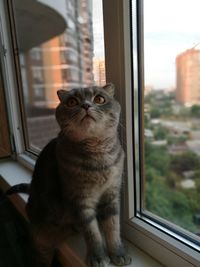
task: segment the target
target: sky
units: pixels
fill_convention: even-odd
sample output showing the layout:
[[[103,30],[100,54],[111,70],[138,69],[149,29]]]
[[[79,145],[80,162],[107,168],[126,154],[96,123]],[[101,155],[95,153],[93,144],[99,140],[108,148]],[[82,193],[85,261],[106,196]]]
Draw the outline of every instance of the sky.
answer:
[[[103,19],[102,4],[102,0],[93,0],[93,29],[94,47],[94,57],[97,58],[104,58],[104,43],[103,24]]]
[[[152,86],[156,89],[175,87],[176,81],[176,68],[175,63],[177,55],[183,52],[187,49],[191,48],[200,43],[200,0],[144,0],[144,46],[145,68],[145,84]],[[200,49],[200,45],[195,48]]]
[[[157,89],[171,88],[176,86],[176,56],[187,49],[191,48],[200,43],[200,0],[144,0],[144,48],[145,84],[153,87]],[[104,58],[103,24],[102,7],[102,0],[93,0],[93,19],[94,41],[94,53],[96,58]],[[200,49],[200,45],[195,48]]]

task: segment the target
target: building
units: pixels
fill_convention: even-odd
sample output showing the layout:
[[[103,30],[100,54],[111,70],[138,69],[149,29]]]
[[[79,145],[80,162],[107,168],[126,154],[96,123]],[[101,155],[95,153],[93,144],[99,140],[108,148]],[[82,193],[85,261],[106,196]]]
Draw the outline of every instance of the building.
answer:
[[[38,33],[37,27],[34,32],[34,41],[27,39],[26,43],[22,35],[18,40],[19,42],[21,79],[23,91],[24,108],[27,118],[27,135],[30,141],[30,146],[36,151],[42,148],[52,137],[58,134],[59,128],[55,120],[54,110],[58,103],[57,90],[62,89],[69,90],[73,88],[90,86],[94,84],[93,69],[93,47],[92,0],[64,0],[60,1],[49,1],[51,4],[50,8],[48,9],[40,5],[38,11],[42,18],[49,12],[48,20],[45,21],[44,30],[45,34]],[[54,10],[55,5],[55,12],[53,17],[55,21],[56,31],[50,22],[49,17]],[[28,2],[24,2],[24,5],[19,1],[22,6],[21,10],[28,9]],[[20,32],[24,23],[20,21],[21,17],[19,12],[17,20],[19,20]],[[38,5],[38,1],[32,1],[34,5]],[[36,18],[33,24],[37,23],[38,13]],[[30,24],[29,29],[25,28],[27,34],[30,30]],[[41,10],[45,11],[44,15]],[[28,15],[26,20],[29,21]],[[40,29],[40,25],[36,26]]]
[[[190,49],[189,49],[177,56],[176,61],[176,98],[177,102],[178,102],[185,105],[186,106],[191,106],[195,104],[200,104],[200,50],[194,48]]]
[[[94,77],[94,81],[96,85],[100,86],[104,86],[106,83],[105,66],[105,60],[103,59],[94,59],[93,63]]]
[[[92,19],[92,0],[69,0],[63,2],[64,12],[67,26],[64,32],[61,34],[48,40],[20,55],[20,62],[22,73],[22,80],[24,91],[24,100],[26,107],[30,110],[38,108],[55,108],[58,103],[56,91],[62,88],[68,90],[72,88],[83,86],[88,86],[94,83],[93,70],[93,42]]]

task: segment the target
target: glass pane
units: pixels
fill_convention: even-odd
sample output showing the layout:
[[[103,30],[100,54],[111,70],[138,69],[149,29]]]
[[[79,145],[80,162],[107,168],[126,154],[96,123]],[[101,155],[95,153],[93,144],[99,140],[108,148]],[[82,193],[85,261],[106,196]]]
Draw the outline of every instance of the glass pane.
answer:
[[[144,74],[145,78],[144,99],[144,129],[145,155],[144,159],[145,163],[145,190],[144,209],[153,213],[172,223],[177,225],[195,234],[199,235],[200,231],[200,31],[199,27],[200,23],[200,15],[199,17],[200,4],[200,0],[144,0]]]
[[[68,90],[77,87],[86,87],[94,84],[101,85],[105,84],[104,44],[102,6],[102,2],[98,0],[60,0],[56,1],[48,0],[33,1],[27,0],[25,1],[13,1],[19,57],[20,69],[22,82],[25,113],[25,125],[27,138],[28,148],[37,151],[41,149],[49,140],[56,136],[59,130],[55,119],[54,112],[58,102],[56,91],[62,88]]]

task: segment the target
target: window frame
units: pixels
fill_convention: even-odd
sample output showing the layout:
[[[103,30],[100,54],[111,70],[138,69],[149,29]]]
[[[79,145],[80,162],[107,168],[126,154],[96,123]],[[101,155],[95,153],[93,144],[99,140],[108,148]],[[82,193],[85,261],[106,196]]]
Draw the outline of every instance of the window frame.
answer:
[[[12,129],[12,132],[16,149],[16,157],[20,160],[21,155],[27,154],[29,157],[31,156],[35,157],[34,153],[29,149],[26,124],[25,121],[25,111],[23,98],[22,85],[22,79],[20,71],[19,53],[16,36],[16,32],[14,20],[14,12],[12,4],[12,0],[6,0],[8,1],[3,1],[1,10],[4,10],[4,15],[1,11],[2,25],[2,37],[3,43],[6,48],[7,53],[4,62],[5,68],[7,68],[7,72],[5,78],[7,81],[8,94],[7,97],[8,106],[11,110],[10,119],[10,125]],[[18,125],[14,124],[12,128],[12,126],[13,120],[14,119]]]
[[[141,208],[141,197],[142,191],[140,185],[137,181],[142,179],[139,172],[143,172],[137,155],[141,156],[141,152],[142,145],[138,140],[142,133],[142,129],[138,134],[138,125],[137,120],[142,121],[143,114],[138,112],[138,107],[141,103],[140,95],[138,95],[138,90],[143,87],[143,79],[142,81],[143,71],[142,60],[143,56],[142,13],[142,1],[135,0],[132,7],[130,1],[110,0],[108,1],[104,0],[104,13],[105,33],[105,48],[107,64],[106,65],[106,76],[108,81],[112,81],[116,84],[118,89],[117,96],[121,101],[122,109],[122,120],[126,130],[125,132],[122,128],[121,135],[124,144],[128,144],[125,148],[126,153],[125,176],[124,174],[125,184],[125,188],[123,194],[123,207],[122,230],[124,237],[166,266],[198,266],[200,263],[200,257],[198,251],[184,243],[183,237],[174,232],[171,232],[162,225],[155,222],[138,214],[137,210]],[[135,26],[133,39],[130,35],[132,31],[132,25]],[[131,6],[134,14],[131,18]],[[125,87],[125,93],[122,92]],[[111,22],[110,18],[114,18]],[[131,93],[133,87],[133,93]]]
[[[130,0],[123,1],[119,0],[103,0],[104,29],[105,47],[106,71],[107,82],[112,81],[116,86],[116,97],[120,100],[122,108],[122,115],[121,120],[125,127],[122,127],[120,134],[123,143],[129,145],[124,145],[125,151],[127,156],[126,159],[124,179],[124,189],[122,201],[122,231],[124,237],[162,263],[167,266],[181,266],[183,267],[198,266],[200,262],[199,253],[193,249],[185,245],[176,238],[171,236],[148,221],[136,216],[138,197],[136,197],[135,190],[141,190],[135,181],[139,175],[137,171],[138,167],[138,162],[134,163],[134,158],[138,155],[139,151],[138,144],[134,145],[134,140],[137,136],[137,123],[133,124],[134,118],[133,119],[132,106],[136,115],[137,113],[138,98],[137,89],[132,96],[132,87],[134,83],[136,89],[138,82],[137,73],[133,66],[138,63],[137,53],[131,51],[132,45],[137,49],[138,44],[137,39],[131,39],[131,9]],[[18,161],[32,170],[36,161],[31,156],[25,153],[25,149],[23,124],[20,109],[21,101],[18,81],[16,73],[17,67],[13,59],[13,47],[8,19],[9,15],[5,1],[0,1],[0,37],[2,45],[6,48],[6,56],[2,58],[3,77],[5,82],[6,94],[10,131],[14,139],[17,157]],[[137,17],[135,14],[134,23],[137,24]],[[18,50],[14,50],[16,54]],[[135,0],[135,3],[139,1]]]
[[[10,135],[9,131],[7,113],[7,109],[5,101],[5,91],[3,77],[2,68],[0,63],[0,123],[2,127],[0,129],[0,158],[2,158],[10,156],[12,152],[11,149],[10,139]],[[0,56],[4,56],[4,54],[0,52]],[[3,49],[0,50],[3,52]]]
[[[14,146],[16,150],[15,153],[20,154],[24,152],[23,131],[21,126],[22,124],[20,114],[20,106],[19,101],[17,81],[15,73],[15,66],[13,60],[12,49],[11,34],[9,29],[8,20],[8,12],[5,1],[1,1],[0,4],[0,35],[1,45],[5,50],[5,56],[1,57],[2,65],[2,74],[4,82],[5,91],[6,105],[7,103],[8,119],[9,123],[10,133],[13,138]]]

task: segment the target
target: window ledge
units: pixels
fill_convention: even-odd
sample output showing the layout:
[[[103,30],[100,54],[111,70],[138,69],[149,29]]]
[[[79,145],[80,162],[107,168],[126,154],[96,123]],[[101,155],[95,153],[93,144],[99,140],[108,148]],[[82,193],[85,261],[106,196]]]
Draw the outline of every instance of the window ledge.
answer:
[[[12,160],[0,160],[0,177],[0,186],[4,191],[10,186],[20,183],[30,183],[31,177],[32,172],[18,163]],[[82,237],[78,234],[74,234],[68,237],[67,243],[59,249],[59,255],[61,262],[64,266],[68,266],[70,257],[70,266],[84,267],[83,261],[86,255],[86,249],[84,241]],[[133,261],[131,265],[128,266],[132,267],[136,266],[139,267],[162,267],[162,265],[153,259],[148,255],[127,241],[124,241],[129,254],[132,256]],[[20,194],[16,196],[10,196],[9,198],[13,204],[24,217],[27,218],[25,212],[24,208],[28,198],[27,194]],[[110,264],[107,266],[115,266]]]
[[[132,264],[128,265],[130,267],[162,267],[165,265],[162,265],[158,262],[152,258],[144,252],[133,245],[133,244],[126,240],[123,240],[124,242],[125,247],[129,255],[131,255],[132,259]],[[86,254],[86,250],[85,243],[82,236],[78,234],[76,235],[74,235],[70,236],[67,242],[70,247],[81,259],[85,259]],[[114,266],[116,265],[110,264],[107,265],[110,266]]]

